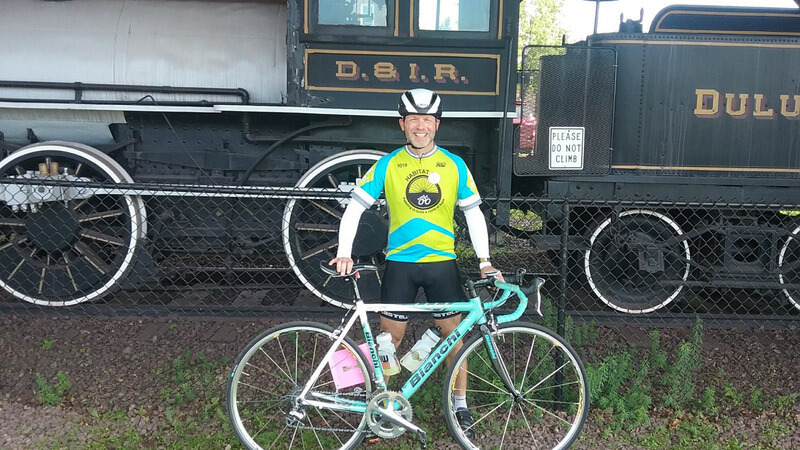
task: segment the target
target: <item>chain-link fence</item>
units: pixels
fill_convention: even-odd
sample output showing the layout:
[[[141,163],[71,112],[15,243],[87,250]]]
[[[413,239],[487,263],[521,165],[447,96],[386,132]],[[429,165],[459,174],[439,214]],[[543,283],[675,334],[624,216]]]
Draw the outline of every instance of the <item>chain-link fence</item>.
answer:
[[[53,309],[61,313],[158,314],[162,312],[222,315],[290,315],[329,311],[351,299],[351,289],[344,281],[329,278],[318,268],[336,255],[339,221],[350,196],[346,191],[321,187],[293,188],[258,188],[164,185],[111,184],[56,177],[33,180],[22,177],[4,180],[0,251],[0,283],[4,289],[2,307],[9,311]],[[493,261],[505,272],[521,267],[547,277],[546,296],[568,314],[586,320],[654,324],[689,323],[699,316],[711,323],[792,322],[797,315],[800,301],[797,284],[800,222],[794,205],[740,204],[713,202],[697,204],[518,198],[491,198],[483,203],[490,225]],[[388,214],[382,201],[363,215],[353,251],[357,261],[383,264]],[[457,217],[457,252],[464,277],[478,277],[477,266],[466,229]],[[380,274],[362,276],[360,284],[366,300],[378,299]]]

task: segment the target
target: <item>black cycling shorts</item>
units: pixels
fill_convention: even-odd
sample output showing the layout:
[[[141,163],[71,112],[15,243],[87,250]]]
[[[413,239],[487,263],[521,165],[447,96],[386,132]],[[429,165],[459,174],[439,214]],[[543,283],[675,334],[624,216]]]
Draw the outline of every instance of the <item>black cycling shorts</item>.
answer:
[[[466,297],[462,287],[458,267],[455,260],[426,263],[412,263],[392,261],[387,261],[382,282],[381,293],[381,303],[415,303],[418,290],[422,288],[428,301],[440,303],[465,301]],[[379,313],[386,318],[398,321],[407,321],[409,317],[408,313],[386,312]],[[445,319],[459,315],[462,312],[432,312],[434,319]]]

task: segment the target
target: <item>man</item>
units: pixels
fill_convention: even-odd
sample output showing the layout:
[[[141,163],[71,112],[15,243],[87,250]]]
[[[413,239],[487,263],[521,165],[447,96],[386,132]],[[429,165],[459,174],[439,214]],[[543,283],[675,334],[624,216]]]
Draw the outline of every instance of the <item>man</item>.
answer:
[[[461,158],[435,145],[434,138],[441,119],[441,97],[428,89],[414,89],[402,94],[398,109],[400,114],[399,125],[407,140],[406,145],[383,157],[373,165],[355,189],[341,220],[337,257],[329,261],[341,275],[350,273],[353,266],[351,251],[360,217],[384,191],[390,219],[386,267],[382,280],[381,303],[413,303],[420,287],[430,301],[449,302],[465,300],[455,259],[453,221],[455,206],[459,206],[464,213],[482,277],[494,272],[502,280],[501,274],[490,264],[487,226],[479,207],[481,201],[471,174]],[[456,416],[462,429],[471,437],[473,420],[466,403],[466,370],[462,370],[457,380],[454,401]],[[381,311],[380,329],[391,334],[395,347],[399,348],[406,329],[408,315]],[[461,312],[433,313],[434,321],[445,337],[461,322]],[[460,341],[445,359],[449,367],[461,345]]]

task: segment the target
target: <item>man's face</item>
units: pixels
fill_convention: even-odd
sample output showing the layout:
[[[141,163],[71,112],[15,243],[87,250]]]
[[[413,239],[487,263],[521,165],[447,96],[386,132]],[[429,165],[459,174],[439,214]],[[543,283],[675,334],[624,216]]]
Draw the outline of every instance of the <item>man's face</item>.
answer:
[[[401,118],[399,122],[401,130],[405,133],[406,139],[408,143],[413,149],[426,151],[432,149],[435,135],[439,125],[439,121],[434,116],[428,115],[409,115],[404,118]]]

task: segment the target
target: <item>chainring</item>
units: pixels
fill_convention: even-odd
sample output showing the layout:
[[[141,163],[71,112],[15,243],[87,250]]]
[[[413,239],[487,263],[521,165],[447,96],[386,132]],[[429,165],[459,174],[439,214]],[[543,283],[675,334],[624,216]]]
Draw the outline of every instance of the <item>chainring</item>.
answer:
[[[406,428],[393,423],[383,416],[381,409],[386,409],[388,405],[394,405],[396,413],[405,419],[411,421],[413,414],[412,407],[407,398],[398,392],[392,391],[386,391],[377,394],[370,399],[367,405],[366,412],[366,423],[370,430],[376,435],[382,438],[394,438],[403,434],[406,430]]]

